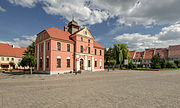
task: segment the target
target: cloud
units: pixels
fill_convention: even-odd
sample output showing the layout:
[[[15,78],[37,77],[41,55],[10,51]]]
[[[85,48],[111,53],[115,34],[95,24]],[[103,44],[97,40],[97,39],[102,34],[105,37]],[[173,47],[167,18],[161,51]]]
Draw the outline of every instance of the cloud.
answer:
[[[156,24],[173,24],[180,21],[180,16],[179,12],[180,8],[180,0],[128,0],[9,0],[10,3],[17,5],[21,5],[21,6],[30,8],[35,7],[37,3],[41,3],[43,7],[42,7],[45,11],[47,14],[63,16],[66,19],[70,21],[73,15],[77,21],[82,25],[88,25],[86,24],[92,25],[97,23],[101,23],[109,18],[111,18],[118,17],[117,22],[117,23],[121,24],[125,24],[129,26],[131,26],[133,23],[138,24],[149,25],[153,23]]]
[[[37,2],[42,1],[40,0],[8,0],[11,4],[20,5],[23,7],[26,7],[31,8],[35,6]]]
[[[99,37],[95,38],[95,42],[96,40],[97,42],[101,40],[101,39],[102,38]]]
[[[5,9],[0,6],[0,12],[6,12],[6,9]]]
[[[140,33],[129,34],[125,34],[118,36],[117,36],[113,39],[115,40],[119,43],[126,43],[130,49],[131,50],[143,50],[147,48],[165,48],[169,46],[170,45],[175,45],[180,43],[180,24],[176,24],[166,27],[162,28],[161,32],[153,36],[146,34],[148,35],[138,34]]]
[[[16,47],[26,46],[26,47],[32,43],[34,40],[35,42],[36,36],[37,35],[33,36],[28,36],[24,35],[26,36],[22,36],[20,37],[24,39],[16,38],[14,38],[13,41],[0,41],[0,43],[6,43],[12,45],[14,45]]]

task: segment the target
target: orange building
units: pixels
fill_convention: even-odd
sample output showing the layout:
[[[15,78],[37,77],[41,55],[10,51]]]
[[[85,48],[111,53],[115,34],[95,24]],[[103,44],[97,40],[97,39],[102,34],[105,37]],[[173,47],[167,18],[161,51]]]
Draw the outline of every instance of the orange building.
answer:
[[[0,69],[10,69],[10,65],[9,62],[13,62],[14,63],[13,68],[13,69],[17,68],[15,69],[20,69],[23,68],[18,65],[21,61],[24,55],[23,55],[24,53],[27,49],[27,47],[14,48],[13,46],[8,44],[0,43]]]
[[[148,48],[150,49],[145,49],[145,51],[139,52],[133,51],[129,51],[129,55],[130,59],[134,61],[135,64],[142,64],[144,68],[145,67],[151,67],[151,60],[153,56],[154,55],[159,53],[161,58],[163,58],[167,60],[168,60],[168,59],[170,55],[168,55],[168,51],[170,53],[172,52],[169,47],[169,51],[167,48]]]
[[[104,70],[104,48],[98,43],[94,40],[94,38],[87,27],[80,29],[80,27],[76,21],[72,20],[68,25],[68,27],[65,26],[63,31],[59,29],[52,27],[45,30],[44,30],[38,34],[35,43],[35,54],[37,61],[37,63],[36,70],[43,73],[55,74],[59,74],[72,71],[84,70],[93,71],[100,71]]]

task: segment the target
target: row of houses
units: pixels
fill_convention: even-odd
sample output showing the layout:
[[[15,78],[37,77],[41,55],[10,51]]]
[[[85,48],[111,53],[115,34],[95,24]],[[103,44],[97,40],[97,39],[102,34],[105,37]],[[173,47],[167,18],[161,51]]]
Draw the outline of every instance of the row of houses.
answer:
[[[12,45],[1,43],[0,44],[0,69],[8,69],[10,68],[10,64],[8,63],[12,62],[14,63],[13,68],[14,69],[23,68],[19,66],[19,64],[21,61],[24,55],[23,55],[25,51],[26,49],[27,51],[27,47],[24,47],[16,48]]]
[[[145,67],[151,67],[151,60],[153,56],[154,55],[159,53],[161,57],[162,58],[163,58],[171,62],[174,62],[176,60],[180,60],[180,45],[172,45],[174,46],[170,46],[167,48],[155,48],[145,49],[145,51],[137,52],[139,51],[130,51],[129,54],[130,59],[133,60],[133,63],[138,64],[142,64],[144,68]]]

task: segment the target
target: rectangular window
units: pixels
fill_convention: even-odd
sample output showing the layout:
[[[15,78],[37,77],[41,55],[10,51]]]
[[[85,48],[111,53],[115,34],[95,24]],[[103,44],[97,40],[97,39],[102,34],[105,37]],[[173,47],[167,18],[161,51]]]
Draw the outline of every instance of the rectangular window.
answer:
[[[95,67],[97,67],[97,61],[95,61]]]
[[[49,68],[49,58],[46,58],[46,68]]]
[[[100,57],[102,55],[102,51],[100,49]]]
[[[100,60],[100,69],[102,66],[102,60]]]
[[[4,57],[2,57],[1,60],[4,61]]]
[[[80,49],[81,51],[79,52],[83,53],[83,46],[81,44]]]
[[[81,41],[83,41],[83,37],[81,37]]]
[[[70,44],[67,44],[67,52],[70,52]]]
[[[88,39],[88,43],[90,43],[90,39]]]
[[[57,58],[57,68],[60,68],[61,66],[61,59],[59,58]]]
[[[61,51],[61,43],[59,42],[57,42],[57,50],[60,51]]]
[[[88,67],[91,67],[91,64],[89,59],[88,62]]]
[[[90,47],[88,47],[88,52],[90,55]]]
[[[50,45],[48,41],[47,43],[47,49],[49,52],[50,49]]]
[[[97,55],[97,50],[95,48],[95,55]]]
[[[43,44],[41,44],[41,52],[43,52]]]
[[[12,61],[14,61],[14,58],[11,58]]]
[[[9,61],[9,58],[7,58],[7,61]]]
[[[40,35],[40,41],[42,39],[42,35]]]
[[[70,59],[67,59],[67,67],[70,67]]]
[[[42,59],[40,59],[40,68],[42,68]]]

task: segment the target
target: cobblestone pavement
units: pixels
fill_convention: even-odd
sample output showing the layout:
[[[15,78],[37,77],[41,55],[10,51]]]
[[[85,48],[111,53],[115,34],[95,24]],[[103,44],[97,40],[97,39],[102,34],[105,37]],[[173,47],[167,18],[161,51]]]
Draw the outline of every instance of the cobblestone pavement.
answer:
[[[71,74],[55,75],[18,75],[4,74],[0,74],[0,108],[180,108],[180,71],[162,71],[158,72],[148,71],[112,71],[110,72],[102,72],[86,73],[75,75]]]

